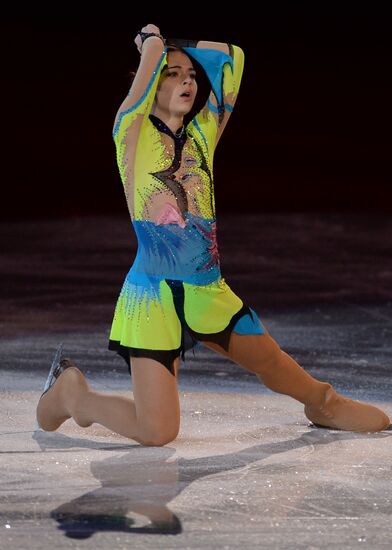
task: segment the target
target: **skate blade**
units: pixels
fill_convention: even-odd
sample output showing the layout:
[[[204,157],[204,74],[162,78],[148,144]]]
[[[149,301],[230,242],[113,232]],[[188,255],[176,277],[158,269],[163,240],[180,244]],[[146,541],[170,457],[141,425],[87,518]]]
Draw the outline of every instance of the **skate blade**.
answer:
[[[60,343],[60,344],[57,350],[53,359],[49,373],[43,390],[43,394],[42,395],[48,391],[48,390],[53,384],[55,378],[55,374],[56,370],[59,366],[59,363],[62,355],[63,347],[63,343]]]

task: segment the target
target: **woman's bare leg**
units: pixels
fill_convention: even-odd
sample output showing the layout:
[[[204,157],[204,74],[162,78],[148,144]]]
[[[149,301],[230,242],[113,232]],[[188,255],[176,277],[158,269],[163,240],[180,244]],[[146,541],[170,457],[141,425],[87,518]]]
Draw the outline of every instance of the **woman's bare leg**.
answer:
[[[305,404],[314,397],[319,399],[330,385],[317,380],[307,373],[298,363],[279,347],[277,343],[267,332],[262,335],[242,335],[232,332],[230,337],[228,353],[216,343],[203,341],[206,346],[220,353],[256,375],[267,387],[276,392],[289,395]],[[280,370],[283,375],[277,376]]]
[[[305,414],[314,423],[329,427],[353,431],[379,431],[388,427],[390,423],[389,418],[379,409],[373,406],[346,398],[338,394],[329,383],[318,381],[305,371],[296,361],[280,348],[276,341],[266,332],[261,335],[242,335],[232,332],[230,337],[228,353],[214,342],[202,341],[206,346],[220,353],[255,374],[266,386],[274,391],[288,395],[296,399],[305,405]]]
[[[91,389],[85,377],[79,369],[72,367],[66,368],[51,388],[40,400],[37,409],[37,418],[40,426],[47,431],[54,431],[67,419],[72,417],[78,425],[85,427],[98,423],[115,432],[145,445],[163,445],[173,440],[178,434],[180,422],[180,412],[177,379],[179,357],[175,361],[175,376],[168,371],[165,366],[153,359],[131,357],[133,391],[134,399],[119,395],[95,391]]]

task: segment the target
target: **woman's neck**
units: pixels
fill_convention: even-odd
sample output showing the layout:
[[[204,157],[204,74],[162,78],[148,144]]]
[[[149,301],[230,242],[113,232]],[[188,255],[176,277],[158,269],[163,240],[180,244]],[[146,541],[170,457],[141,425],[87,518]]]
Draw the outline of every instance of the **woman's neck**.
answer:
[[[165,123],[168,128],[174,133],[184,124],[182,115],[176,115],[164,112],[157,109],[152,109],[151,113]]]

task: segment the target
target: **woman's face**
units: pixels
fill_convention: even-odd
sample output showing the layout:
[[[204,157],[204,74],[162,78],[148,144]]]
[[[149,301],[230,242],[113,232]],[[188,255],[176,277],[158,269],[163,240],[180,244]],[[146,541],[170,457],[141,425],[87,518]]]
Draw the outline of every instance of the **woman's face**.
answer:
[[[167,56],[168,62],[167,66],[162,72],[156,94],[155,101],[155,114],[161,113],[167,116],[185,116],[191,109],[195,100],[197,91],[196,73],[191,60],[186,54],[181,51],[170,51]]]

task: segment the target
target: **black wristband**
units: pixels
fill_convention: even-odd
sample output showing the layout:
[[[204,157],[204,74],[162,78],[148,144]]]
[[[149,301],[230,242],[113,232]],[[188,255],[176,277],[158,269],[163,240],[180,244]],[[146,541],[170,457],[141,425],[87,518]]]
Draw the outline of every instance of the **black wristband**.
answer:
[[[151,32],[148,33],[148,32],[139,31],[138,34],[139,34],[143,45],[146,39],[152,36],[154,36],[159,37],[162,41],[164,44],[165,42],[163,38],[160,34]]]

